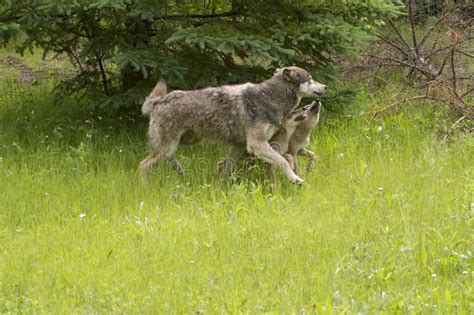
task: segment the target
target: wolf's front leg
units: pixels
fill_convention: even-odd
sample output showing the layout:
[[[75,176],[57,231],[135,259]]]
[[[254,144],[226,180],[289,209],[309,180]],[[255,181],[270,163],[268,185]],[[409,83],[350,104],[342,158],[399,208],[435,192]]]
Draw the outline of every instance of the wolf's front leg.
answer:
[[[279,154],[273,149],[271,147],[267,142],[248,142],[248,148],[249,152],[255,155],[259,158],[270,164],[279,166],[291,182],[298,184],[303,184],[304,180],[299,177],[294,173],[289,164],[288,161]]]
[[[297,157],[294,157],[293,155],[286,153],[282,155],[288,162],[291,168],[295,173],[295,174],[300,175],[299,172],[298,166],[298,162]]]
[[[264,126],[260,126],[249,131],[247,137],[247,148],[248,152],[252,154],[270,164],[279,166],[291,182],[299,184],[303,184],[304,180],[297,176],[293,171],[287,160],[272,148],[268,142],[273,134],[266,132],[266,128]]]

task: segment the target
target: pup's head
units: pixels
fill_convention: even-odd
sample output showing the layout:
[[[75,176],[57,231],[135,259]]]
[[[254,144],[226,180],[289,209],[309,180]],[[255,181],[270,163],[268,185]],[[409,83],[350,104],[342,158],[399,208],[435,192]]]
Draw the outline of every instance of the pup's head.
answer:
[[[311,76],[307,71],[303,69],[298,67],[292,66],[293,67],[288,67],[277,69],[274,74],[275,76],[282,75],[283,79],[288,82],[294,85],[298,86],[298,95],[301,97],[318,97],[324,94],[327,90],[327,86],[314,80]]]
[[[290,113],[287,118],[283,124],[284,129],[285,128],[295,128],[300,124],[306,120],[308,119],[308,115],[307,111],[303,108],[298,108]]]
[[[322,106],[320,100],[316,100],[311,103],[303,107],[304,112],[307,117],[306,121],[308,121],[308,124],[312,125],[316,125],[319,120],[320,113],[321,107]]]
[[[309,116],[313,116],[319,114],[322,105],[320,100],[316,100],[311,103],[303,107],[305,111],[305,113]]]

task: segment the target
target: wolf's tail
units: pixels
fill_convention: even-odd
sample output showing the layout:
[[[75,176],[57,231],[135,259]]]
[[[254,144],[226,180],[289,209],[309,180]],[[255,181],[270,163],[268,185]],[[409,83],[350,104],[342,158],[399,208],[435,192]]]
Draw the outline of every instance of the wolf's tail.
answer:
[[[142,106],[141,110],[143,115],[148,116],[149,116],[152,111],[154,108],[154,104],[153,99],[157,97],[163,96],[168,93],[167,92],[167,86],[166,81],[162,78],[160,78],[160,79],[150,94],[145,100],[145,101]]]

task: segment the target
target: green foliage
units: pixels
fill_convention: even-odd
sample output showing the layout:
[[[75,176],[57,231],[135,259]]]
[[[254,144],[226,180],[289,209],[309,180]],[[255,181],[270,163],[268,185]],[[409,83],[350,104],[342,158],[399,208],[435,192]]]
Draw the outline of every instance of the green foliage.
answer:
[[[19,24],[15,23],[4,23],[0,22],[0,45],[4,45],[9,42],[13,39],[20,36],[22,34],[21,29]]]
[[[0,10],[0,23],[7,20],[9,24],[0,24],[0,44],[8,41],[21,30],[27,36],[19,46],[20,51],[38,46],[46,53],[67,54],[78,70],[76,75],[61,87],[67,90],[87,92],[118,107],[139,103],[159,76],[165,76],[173,88],[192,88],[216,84],[264,80],[278,67],[286,65],[298,65],[317,73],[320,80],[327,82],[333,78],[335,59],[345,56],[354,56],[358,48],[368,40],[370,27],[382,17],[398,15],[400,7],[390,0],[374,1],[357,0],[337,1],[328,0],[310,1],[269,0],[261,1],[241,0],[175,1],[93,0],[8,0]]]
[[[72,95],[58,102],[51,94],[51,82],[27,87],[3,81],[0,85],[0,264],[0,314],[60,313],[188,314],[192,313],[273,314],[471,314],[473,307],[473,229],[474,225],[472,157],[474,153],[472,137],[460,134],[449,146],[433,137],[435,127],[434,111],[421,105],[394,116],[373,120],[357,115],[343,121],[324,110],[310,147],[319,157],[315,170],[310,173],[303,170],[305,187],[290,185],[282,175],[273,194],[268,191],[265,168],[242,170],[236,183],[226,183],[212,173],[216,163],[225,153],[223,148],[209,144],[179,149],[178,157],[186,167],[187,174],[180,178],[165,162],[157,166],[148,186],[140,185],[136,165],[146,154],[146,123],[126,116],[110,117],[92,109],[88,99],[79,101]],[[391,94],[385,92],[377,97],[361,94],[354,104],[369,113]]]

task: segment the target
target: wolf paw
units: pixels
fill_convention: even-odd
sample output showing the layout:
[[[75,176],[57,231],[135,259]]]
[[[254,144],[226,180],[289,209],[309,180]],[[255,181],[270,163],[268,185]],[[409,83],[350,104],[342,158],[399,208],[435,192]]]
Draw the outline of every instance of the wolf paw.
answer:
[[[295,176],[295,178],[291,181],[294,183],[298,185],[302,185],[304,184],[304,180],[297,176]]]

